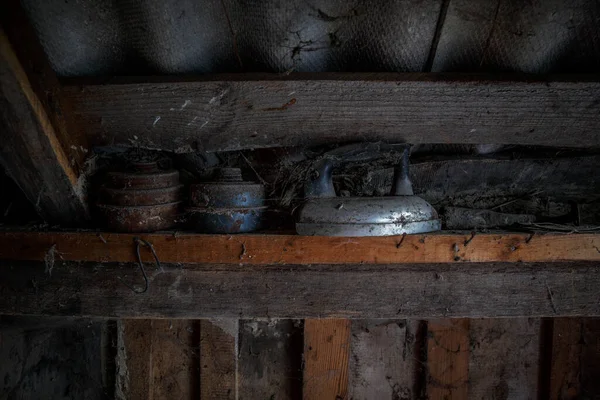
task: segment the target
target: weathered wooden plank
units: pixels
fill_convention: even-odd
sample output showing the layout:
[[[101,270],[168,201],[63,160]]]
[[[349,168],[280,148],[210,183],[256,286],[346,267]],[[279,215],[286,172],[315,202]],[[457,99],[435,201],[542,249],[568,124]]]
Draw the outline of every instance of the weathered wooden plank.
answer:
[[[200,385],[201,399],[238,400],[238,335],[239,328],[237,319],[216,319],[214,320],[201,320],[200,325]]]
[[[117,398],[128,399],[158,399],[167,398],[190,399],[199,398],[199,353],[198,349],[199,335],[199,322],[192,320],[160,320],[135,319],[119,321],[117,373]]]
[[[600,393],[600,386],[597,381],[600,373],[600,341],[599,337],[600,327],[599,320],[594,318],[557,318],[552,321],[553,325],[552,353],[550,379],[550,398],[554,400],[572,400],[582,398],[593,398]]]
[[[285,400],[302,399],[303,325],[301,320],[281,319],[271,319],[267,320],[240,320],[239,365],[239,399],[270,399]]]
[[[470,339],[470,319],[438,319],[428,321],[427,344],[427,371],[428,371],[426,392],[429,400],[457,399],[468,399],[469,373]]]
[[[115,371],[104,371],[105,364],[104,355],[101,351],[102,330],[109,321],[91,321],[87,319],[10,317],[0,316],[0,376],[2,380],[0,387],[0,399],[37,399],[42,398],[65,399],[80,399],[101,400],[114,398],[114,386],[102,379],[104,375]]]
[[[418,385],[418,372],[420,368],[419,341],[417,337],[419,330],[419,321],[413,320],[353,320],[351,328],[350,358],[349,365],[349,398],[356,400],[383,399],[414,399],[420,396]]]
[[[346,319],[306,319],[304,327],[304,355],[303,400],[328,399],[347,399],[348,387],[348,374],[351,321]]]
[[[123,281],[143,289],[143,279],[137,264],[89,264],[56,262],[50,276],[44,263],[2,261],[0,268],[0,314],[59,315],[117,317],[180,318],[290,318],[323,317],[356,318],[404,318],[534,316],[600,316],[597,289],[600,282],[600,270],[595,262],[547,263],[394,264],[380,265],[347,264],[342,268],[335,265],[275,265],[252,268],[245,266],[209,264],[197,265],[163,264],[162,269],[146,263],[150,284],[147,292],[141,295],[126,287]],[[373,296],[373,288],[377,288],[377,296]]]
[[[378,237],[312,237],[293,235],[211,235],[183,234],[175,233],[144,234],[139,236],[152,244],[162,263],[176,263],[250,264],[254,265],[275,264],[349,264],[353,263],[374,264],[407,263],[516,262],[591,261],[600,261],[600,234],[594,234],[496,234],[452,234],[442,233],[418,235]],[[0,237],[0,259],[45,261],[50,251],[58,259],[66,261],[115,262],[136,262],[134,238],[139,235],[126,234],[83,232],[72,233],[25,232],[1,232]],[[150,251],[142,251],[142,259],[148,262],[154,262]]]
[[[490,399],[495,398],[518,399],[537,399],[540,340],[540,320],[536,318],[522,319],[479,319],[471,321],[471,355],[469,367],[469,397],[476,399]]]
[[[200,81],[186,82],[132,83],[96,85],[68,85],[65,90],[75,107],[75,114],[81,121],[81,127],[94,145],[121,144],[188,153],[200,148],[209,151],[221,151],[268,147],[315,145],[352,140],[379,140],[415,143],[489,143],[580,147],[597,146],[600,142],[599,101],[600,83],[589,81],[572,82],[560,81],[497,81],[475,76],[464,77],[387,74],[328,75],[316,79],[303,75],[275,76],[212,76]]]
[[[48,116],[60,111],[56,109],[49,109],[39,97],[38,92],[42,89],[37,84],[37,92],[4,32],[0,29],[0,136],[2,143],[0,150],[0,161],[8,174],[19,186],[41,216],[49,221],[62,223],[66,225],[75,225],[87,219],[88,215],[82,187],[77,170],[73,168],[70,157],[64,149],[56,130],[61,121],[54,121]],[[52,89],[48,89],[48,94],[52,94]]]

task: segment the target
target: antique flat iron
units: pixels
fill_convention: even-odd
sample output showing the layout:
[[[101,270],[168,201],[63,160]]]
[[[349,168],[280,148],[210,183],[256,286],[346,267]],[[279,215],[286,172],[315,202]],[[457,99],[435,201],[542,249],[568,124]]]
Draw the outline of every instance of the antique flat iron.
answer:
[[[313,164],[311,173],[305,184],[305,192],[306,202],[299,212],[296,227],[297,233],[301,235],[340,236],[381,236],[422,233],[441,230],[441,223],[435,209],[423,199],[414,195],[409,175],[408,145],[391,145],[380,143],[362,143],[344,146],[327,153]],[[381,157],[382,153],[399,150],[402,154],[400,163],[395,167],[394,178],[391,195],[380,197],[336,197],[332,179],[333,170],[346,163],[371,161]]]

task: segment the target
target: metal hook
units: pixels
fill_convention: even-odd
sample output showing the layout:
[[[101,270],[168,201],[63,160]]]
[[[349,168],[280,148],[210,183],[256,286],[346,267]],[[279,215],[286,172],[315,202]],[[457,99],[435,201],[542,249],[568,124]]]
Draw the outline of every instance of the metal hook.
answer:
[[[119,278],[124,285],[131,289],[134,293],[139,294],[145,293],[148,290],[149,284],[148,278],[144,268],[143,263],[141,259],[140,250],[141,245],[145,245],[145,246],[149,247],[155,259],[158,268],[161,268],[160,260],[159,260],[157,255],[151,243],[145,240],[135,237],[134,242],[136,245],[136,253],[139,266],[144,278],[145,286],[143,290],[137,290],[132,286],[128,284]]]

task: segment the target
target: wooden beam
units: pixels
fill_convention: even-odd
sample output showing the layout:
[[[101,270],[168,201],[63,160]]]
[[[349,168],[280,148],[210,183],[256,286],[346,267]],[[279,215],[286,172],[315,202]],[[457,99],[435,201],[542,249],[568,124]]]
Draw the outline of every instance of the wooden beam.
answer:
[[[477,75],[371,74],[329,74],[311,75],[293,74],[288,76],[264,75],[208,76],[204,80],[172,82],[120,83],[114,79],[109,84],[87,85],[71,84],[65,88],[86,133],[95,145],[121,144],[188,153],[199,148],[208,151],[224,151],[268,147],[317,145],[345,141],[382,140],[394,142],[425,143],[487,143],[583,147],[597,146],[600,142],[600,83],[583,77],[581,81],[539,81],[540,77],[511,80],[492,80]]]
[[[18,185],[42,217],[48,221],[68,225],[76,225],[86,220],[88,215],[79,171],[75,168],[80,158],[70,154],[72,150],[66,151],[62,139],[67,135],[64,121],[65,115],[60,109],[60,98],[51,96],[57,89],[51,83],[46,87],[39,80],[51,74],[30,75],[19,60],[4,31],[0,28],[0,139],[2,143],[0,150],[0,161],[8,174]],[[71,145],[83,154],[87,148]],[[46,97],[40,97],[40,92],[46,93]],[[48,103],[51,98],[53,102],[51,108]],[[59,114],[61,118],[52,118]]]
[[[346,319],[328,319],[324,320],[314,319],[306,319],[304,329],[304,355],[303,400],[330,399],[346,399],[348,392],[348,372],[350,348],[350,339],[351,321]]]
[[[423,361],[421,356],[420,337],[424,331],[419,331],[420,321],[416,320],[352,320],[349,367],[349,382],[348,399],[420,399],[419,374]]]
[[[198,344],[199,340],[199,322],[192,320],[163,320],[134,319],[118,321],[118,327],[117,384],[116,397],[131,399],[161,399],[166,398],[189,399],[199,399],[199,378],[198,374],[199,358]]]
[[[504,319],[479,319],[470,321],[470,343],[469,398],[478,399],[537,399],[540,392],[538,375],[540,368],[540,319],[534,318]]]
[[[239,327],[237,319],[220,319],[218,320],[201,320],[200,325],[200,399],[238,400],[238,333]]]
[[[213,235],[183,234],[175,233],[144,234],[139,236],[152,244],[162,262],[168,263],[247,264],[256,265],[273,264],[288,265],[335,264],[452,263],[456,264],[479,262],[530,262],[535,263],[561,261],[600,261],[600,234],[510,234],[506,233],[490,234],[451,234],[445,233],[399,236],[354,238],[348,237],[315,237],[292,235]],[[41,232],[0,232],[0,259],[42,261],[46,259],[50,250],[63,261],[117,262],[136,262],[134,238],[139,235],[86,232],[71,233]],[[150,252],[143,251],[142,258],[150,263],[153,259]]]
[[[237,356],[239,364],[239,387],[240,399],[262,399],[295,400],[302,398],[303,334],[303,321],[287,319],[247,320],[240,321],[240,330],[239,351]]]
[[[552,320],[553,326],[553,334],[550,379],[550,400],[571,400],[589,397],[593,398],[600,390],[600,383],[598,383],[598,377],[600,373],[600,319],[584,318],[557,318]]]
[[[600,284],[600,270],[597,262],[523,263],[392,264],[384,265],[347,264],[342,267],[335,265],[277,265],[259,266],[211,264],[190,265],[178,264],[163,264],[161,269],[147,262],[145,268],[149,281],[148,292],[138,295],[123,283],[133,285],[139,290],[145,286],[138,264],[61,262],[57,253],[55,263],[3,261],[0,266],[0,314],[156,318],[414,318],[542,316],[600,316],[597,288]]]
[[[428,321],[427,346],[427,382],[426,386],[427,398],[433,400],[456,399],[468,399],[469,375],[470,335],[470,319],[438,319]]]

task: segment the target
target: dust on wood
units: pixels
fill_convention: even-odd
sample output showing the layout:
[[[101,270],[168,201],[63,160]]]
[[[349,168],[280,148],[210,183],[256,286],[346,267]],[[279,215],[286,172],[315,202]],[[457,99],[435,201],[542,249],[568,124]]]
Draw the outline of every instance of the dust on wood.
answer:
[[[538,392],[538,381],[540,338],[540,318],[520,318],[518,319],[477,319],[471,320],[471,355],[469,367],[469,396],[473,398],[518,399],[535,399]]]
[[[349,398],[356,400],[381,399],[411,399],[420,397],[418,383],[418,372],[421,366],[419,343],[418,337],[419,331],[419,321],[413,320],[352,320],[349,368]]]
[[[290,400],[302,398],[302,363],[303,341],[303,325],[301,320],[279,319],[270,319],[266,320],[240,320],[239,362],[239,399],[261,399]]]

